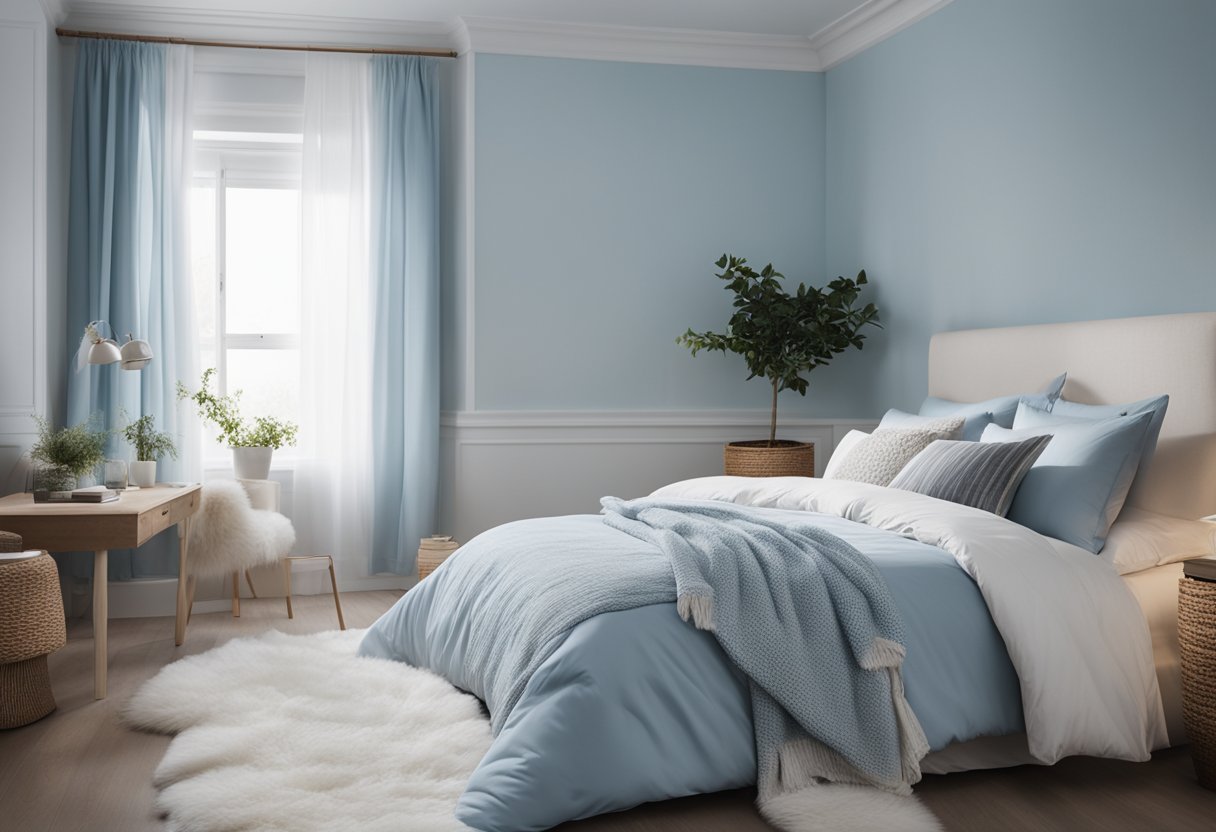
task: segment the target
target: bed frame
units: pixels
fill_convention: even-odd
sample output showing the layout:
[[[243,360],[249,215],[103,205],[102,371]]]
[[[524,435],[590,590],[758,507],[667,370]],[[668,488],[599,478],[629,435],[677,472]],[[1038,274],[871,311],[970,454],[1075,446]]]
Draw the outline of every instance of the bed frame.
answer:
[[[929,395],[961,401],[978,401],[1018,391],[1037,390],[1063,371],[1069,374],[1062,394],[1069,400],[1097,404],[1129,402],[1167,393],[1171,396],[1152,466],[1138,474],[1138,487],[1129,504],[1165,515],[1194,519],[1216,514],[1216,313],[1193,313],[1070,323],[948,332],[933,336],[929,351]],[[1125,576],[1128,586],[1142,606],[1152,634],[1157,672],[1172,746],[1186,742],[1181,716],[1181,688],[1177,636],[1177,580],[1181,575],[1181,564],[1171,564]],[[989,738],[953,746],[927,758],[925,771],[946,771],[1014,765],[1031,761],[1024,746],[1008,738]]]

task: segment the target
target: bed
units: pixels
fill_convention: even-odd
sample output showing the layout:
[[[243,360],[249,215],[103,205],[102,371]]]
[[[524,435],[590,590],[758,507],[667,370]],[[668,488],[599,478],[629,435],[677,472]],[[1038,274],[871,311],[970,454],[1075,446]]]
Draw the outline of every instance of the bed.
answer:
[[[487,702],[497,735],[494,745],[469,783],[456,817],[485,832],[544,829],[570,819],[618,810],[643,802],[749,785],[767,777],[752,718],[761,719],[750,678],[723,655],[722,634],[690,627],[677,611],[677,597],[645,541],[617,538],[600,517],[586,516],[511,523],[478,537],[407,595],[369,630],[360,652],[425,666]],[[862,551],[881,575],[909,626],[901,682],[891,682],[893,702],[907,698],[929,750],[915,774],[1055,761],[1076,753],[1142,760],[1154,749],[1182,741],[1176,625],[1176,561],[1192,552],[1154,550],[1152,566],[1123,576],[1101,558],[985,512],[879,486],[814,480],[707,478],[661,488],[651,499],[695,507],[728,505],[791,529],[813,515],[816,524]],[[1166,391],[1171,398],[1153,463],[1138,476],[1126,506],[1158,516],[1199,519],[1216,507],[1216,313],[945,333],[930,344],[929,394],[959,401],[978,401],[1017,390],[1031,390],[1066,368],[1065,398],[1095,404],[1127,401]],[[573,578],[588,557],[608,574],[624,560],[649,576],[644,586],[606,591]],[[502,665],[526,632],[539,633],[526,673],[504,676]],[[599,604],[564,628],[545,628],[585,598],[602,591]],[[526,592],[544,596],[544,613],[524,613]]]

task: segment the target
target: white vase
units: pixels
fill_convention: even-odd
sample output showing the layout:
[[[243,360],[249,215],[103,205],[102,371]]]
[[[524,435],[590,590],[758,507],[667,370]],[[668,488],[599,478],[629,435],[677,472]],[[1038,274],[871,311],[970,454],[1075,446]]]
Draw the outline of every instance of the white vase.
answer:
[[[135,485],[141,488],[146,488],[154,486],[156,481],[156,475],[157,461],[135,461],[130,464],[130,482]]]
[[[247,479],[264,480],[269,478],[273,447],[232,447],[236,479]]]

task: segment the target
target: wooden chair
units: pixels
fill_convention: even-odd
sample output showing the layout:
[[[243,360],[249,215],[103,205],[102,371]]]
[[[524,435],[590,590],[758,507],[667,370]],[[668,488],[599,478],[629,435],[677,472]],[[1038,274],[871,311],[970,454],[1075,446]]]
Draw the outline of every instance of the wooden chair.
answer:
[[[291,578],[293,568],[298,566],[300,571],[311,571],[323,569],[328,565],[331,587],[340,629],[346,630],[335,573],[332,555],[305,555],[303,556],[288,556],[283,559],[284,582],[286,606],[289,620],[293,618]]]
[[[289,620],[294,618],[292,603],[292,571],[315,571],[328,567],[332,592],[340,630],[346,630],[332,555],[286,555],[281,558],[284,578],[285,598]],[[239,480],[249,497],[251,505],[256,509],[278,512],[280,505],[280,486],[276,480]],[[233,574],[234,609],[239,616],[239,576]],[[248,570],[245,570],[245,578],[254,597],[258,597]]]
[[[194,579],[213,577],[231,578],[233,617],[240,616],[240,577],[242,573],[253,590],[250,569],[265,565],[277,564],[294,546],[295,535],[290,520],[276,511],[255,506],[245,488],[230,480],[217,480],[203,484],[201,508],[190,530],[190,579],[188,593],[191,608],[193,601]]]

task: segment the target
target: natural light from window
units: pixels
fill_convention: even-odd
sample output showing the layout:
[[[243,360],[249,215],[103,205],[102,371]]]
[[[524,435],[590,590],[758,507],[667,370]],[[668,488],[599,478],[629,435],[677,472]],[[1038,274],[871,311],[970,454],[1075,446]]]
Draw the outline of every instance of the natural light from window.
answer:
[[[298,422],[300,378],[300,195],[298,177],[284,172],[283,159],[261,150],[250,154],[223,153],[218,164],[196,170],[191,202],[192,278],[201,352],[200,367],[217,367],[219,392],[242,391],[241,410],[247,420],[263,414]],[[227,464],[231,458],[226,448],[215,441],[214,427],[208,427],[204,439],[205,458],[212,464]],[[258,141],[249,137],[264,134],[226,133],[222,136],[235,143]],[[277,450],[276,459],[292,457],[292,448]],[[192,387],[199,384],[196,378],[186,383]]]

